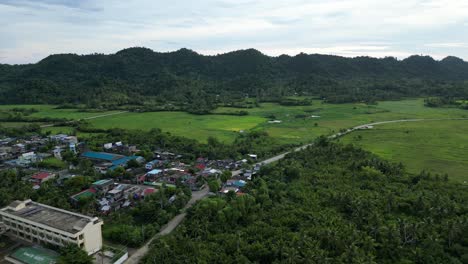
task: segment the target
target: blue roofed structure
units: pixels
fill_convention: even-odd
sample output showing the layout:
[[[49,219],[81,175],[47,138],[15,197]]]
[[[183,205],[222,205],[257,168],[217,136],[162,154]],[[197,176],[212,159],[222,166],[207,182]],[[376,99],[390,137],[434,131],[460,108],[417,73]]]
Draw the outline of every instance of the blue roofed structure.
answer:
[[[107,161],[111,162],[121,159],[126,157],[122,155],[121,155],[103,152],[100,152],[89,151],[85,152],[80,156],[91,159]]]
[[[100,152],[89,151],[82,153],[81,157],[90,159],[95,161],[102,162],[103,162],[100,166],[105,168],[106,169],[111,171],[119,167],[121,167],[126,166],[129,161],[132,160],[137,160],[139,163],[144,162],[144,158],[140,156],[127,156],[116,154],[104,152]],[[105,170],[104,170],[100,168],[101,173],[105,173]]]

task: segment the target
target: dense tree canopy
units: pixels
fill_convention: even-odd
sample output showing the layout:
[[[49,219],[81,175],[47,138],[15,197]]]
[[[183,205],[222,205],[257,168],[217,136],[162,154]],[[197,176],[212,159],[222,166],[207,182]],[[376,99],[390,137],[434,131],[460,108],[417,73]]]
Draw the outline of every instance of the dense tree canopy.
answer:
[[[21,65],[0,65],[0,103],[79,103],[94,107],[115,107],[121,105],[157,105],[159,109],[173,109],[173,104],[196,113],[206,113],[216,104],[226,104],[247,96],[254,97],[260,100],[272,100],[281,101],[284,95],[299,94],[311,94],[321,96],[332,102],[371,101],[378,99],[392,99],[404,96],[437,96],[449,93],[454,96],[467,96],[468,63],[454,57],[448,57],[440,61],[424,56],[412,56],[401,61],[391,57],[380,59],[367,57],[347,58],[337,56],[300,54],[292,57],[284,55],[277,57],[270,57],[252,49],[236,51],[215,56],[204,56],[187,49],[166,53],[160,53],[144,48],[128,48],[111,55],[94,54],[82,56],[71,54],[52,55],[35,64]]]
[[[155,241],[144,263],[160,263],[164,262],[179,263],[466,263],[468,259],[468,193],[466,187],[449,182],[447,178],[422,172],[418,175],[408,175],[401,164],[393,164],[380,159],[369,153],[353,147],[332,144],[321,138],[314,147],[290,155],[276,165],[264,169],[252,184],[248,185],[245,195],[234,197],[230,196],[205,199],[189,211],[188,219],[175,233]]]

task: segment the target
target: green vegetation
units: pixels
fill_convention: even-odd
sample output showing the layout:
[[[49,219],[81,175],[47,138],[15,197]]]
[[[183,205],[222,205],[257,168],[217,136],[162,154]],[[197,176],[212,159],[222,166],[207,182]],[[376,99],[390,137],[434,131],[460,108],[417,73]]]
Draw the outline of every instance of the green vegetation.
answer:
[[[93,257],[88,255],[87,252],[79,248],[78,246],[74,245],[69,245],[60,249],[60,256],[58,259],[57,263],[60,264],[89,264],[93,263],[94,258]]]
[[[468,120],[458,120],[456,121],[430,121],[406,123],[383,124],[375,126],[373,129],[357,131],[350,134],[341,139],[343,142],[355,144],[380,156],[386,159],[397,162],[402,162],[408,170],[413,173],[419,173],[422,169],[434,174],[436,173],[442,175],[447,173],[451,179],[461,182],[468,181],[468,161],[467,157],[468,141]]]
[[[288,156],[273,166],[263,168],[260,174],[246,189],[247,194],[240,196],[230,195],[205,199],[189,210],[187,218],[174,233],[156,239],[143,263],[349,263],[466,263],[468,259],[468,194],[467,187],[448,182],[446,178],[429,176],[428,174],[408,175],[400,165],[387,162],[369,153],[351,146],[332,144],[321,138],[315,146]]]
[[[54,157],[49,157],[51,158],[47,158],[42,161],[38,163],[38,167],[42,168],[55,169],[63,169],[67,167],[65,162]]]
[[[412,56],[401,61],[391,57],[380,59],[366,57],[348,58],[316,54],[310,55],[302,53],[293,57],[285,55],[277,57],[269,57],[253,49],[235,51],[215,56],[204,56],[186,49],[165,53],[156,52],[145,48],[129,48],[110,55],[95,54],[83,56],[72,54],[52,55],[35,64],[21,65],[0,65],[0,103],[42,103],[86,106],[92,108],[118,108],[128,105],[141,109],[182,110],[198,114],[206,113],[220,105],[235,105],[247,96],[259,102],[282,102],[289,105],[299,103],[284,99],[294,95],[316,95],[333,103],[356,102],[374,102],[378,100],[398,99],[409,96],[438,96],[442,94],[456,98],[466,97],[468,93],[468,63],[458,58],[448,57],[439,62],[428,56]]]
[[[266,119],[259,116],[241,116],[219,115],[194,115],[183,112],[148,112],[146,113],[127,113],[91,120],[92,127],[103,129],[114,128],[150,130],[156,128],[172,133],[179,136],[184,136],[202,141],[206,141],[207,137],[215,137],[223,141],[232,141],[241,130],[249,130],[261,123],[266,122]]]

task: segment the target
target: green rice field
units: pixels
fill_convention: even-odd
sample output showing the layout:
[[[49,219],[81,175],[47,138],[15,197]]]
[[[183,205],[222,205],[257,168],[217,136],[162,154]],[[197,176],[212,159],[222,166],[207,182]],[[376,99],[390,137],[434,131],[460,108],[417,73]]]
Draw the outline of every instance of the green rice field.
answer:
[[[468,132],[468,120],[451,120],[449,121],[431,121],[398,123],[377,125],[373,129],[356,131],[340,139],[343,143],[351,143],[370,151],[388,160],[397,162],[401,162],[407,167],[410,172],[417,173],[424,169],[432,173],[444,174],[447,173],[451,179],[461,182],[468,182]]]

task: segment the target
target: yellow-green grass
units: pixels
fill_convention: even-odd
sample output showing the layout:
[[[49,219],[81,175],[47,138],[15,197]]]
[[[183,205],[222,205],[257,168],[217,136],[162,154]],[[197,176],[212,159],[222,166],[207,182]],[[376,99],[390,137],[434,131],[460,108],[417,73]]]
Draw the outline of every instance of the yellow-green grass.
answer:
[[[164,131],[174,134],[204,141],[211,136],[225,142],[232,142],[240,130],[256,130],[265,131],[279,140],[279,143],[301,143],[310,142],[318,136],[330,134],[344,128],[348,128],[358,125],[376,121],[415,118],[459,118],[468,116],[468,111],[455,108],[425,108],[423,99],[408,99],[400,101],[390,101],[380,102],[376,105],[368,105],[359,103],[349,104],[331,104],[323,103],[319,100],[313,100],[313,104],[309,106],[284,106],[272,103],[262,103],[260,107],[248,109],[222,107],[213,111],[214,115],[193,115],[182,112],[165,112],[127,113],[88,120],[95,128],[116,128],[149,130],[153,128],[159,128]],[[40,111],[30,116],[43,117],[57,117],[77,119],[105,114],[114,112],[80,112],[75,109],[55,109],[55,105],[10,105],[8,106],[0,106],[0,109],[10,109],[15,107],[34,108]],[[222,113],[235,113],[241,110],[246,111],[250,114],[245,116],[222,115]],[[282,123],[272,125],[267,122],[272,115]],[[47,128],[54,133],[58,132],[58,128]]]
[[[426,170],[432,173],[444,174],[448,173],[450,179],[461,182],[468,182],[468,132],[468,120],[446,120],[442,121],[429,121],[397,123],[378,125],[369,130],[363,130],[354,132],[340,139],[341,142],[354,144],[372,152],[386,159],[397,162],[402,162],[410,172],[418,173],[422,170]]]
[[[156,128],[169,132],[173,134],[204,141],[210,136],[215,137],[222,141],[232,141],[241,130],[249,130],[266,121],[265,118],[258,116],[242,116],[220,115],[194,115],[183,112],[149,112],[145,113],[126,113],[90,120],[93,127],[100,128],[116,128],[149,130]]]
[[[260,108],[244,109],[252,116],[256,116],[267,117],[273,115],[277,120],[281,120],[283,123],[275,124],[269,124],[265,122],[259,124],[254,128],[257,130],[265,130],[272,136],[280,139],[282,143],[286,143],[309,142],[321,135],[331,134],[345,128],[349,128],[358,125],[378,121],[417,118],[462,118],[468,116],[468,111],[454,108],[429,108],[424,106],[423,99],[410,99],[399,101],[391,101],[381,102],[376,105],[367,105],[358,103],[354,104],[327,104],[315,99],[311,106],[282,106],[277,104],[269,103],[261,104]],[[236,112],[240,109],[228,108],[218,108],[214,112],[219,113]],[[298,115],[306,115],[306,118],[297,118]]]
[[[468,111],[454,108],[429,108],[424,106],[423,99],[407,99],[409,100],[381,102],[377,105],[353,104],[327,104],[315,99],[311,106],[283,106],[272,103],[263,103],[260,107],[248,109],[221,107],[212,112],[217,115],[193,115],[182,112],[160,112],[138,113],[127,113],[90,120],[93,127],[100,128],[116,128],[149,130],[153,128],[157,128],[178,135],[205,141],[210,135],[224,142],[232,142],[239,130],[255,130],[266,131],[273,137],[279,139],[279,143],[302,143],[309,142],[321,135],[325,135],[358,125],[376,121],[416,118],[460,118],[468,116]],[[242,116],[221,115],[223,113],[233,113],[246,110],[250,115]],[[282,121],[278,124],[268,124],[271,115]]]

